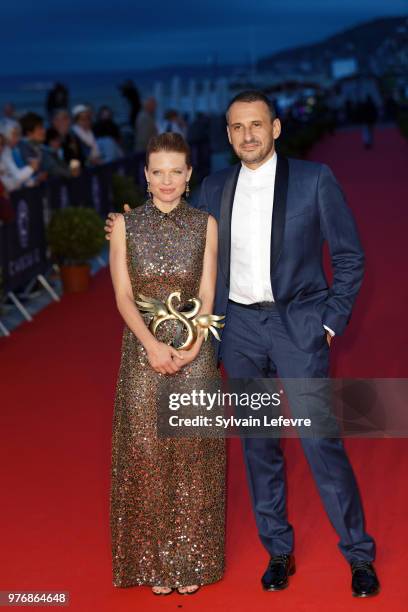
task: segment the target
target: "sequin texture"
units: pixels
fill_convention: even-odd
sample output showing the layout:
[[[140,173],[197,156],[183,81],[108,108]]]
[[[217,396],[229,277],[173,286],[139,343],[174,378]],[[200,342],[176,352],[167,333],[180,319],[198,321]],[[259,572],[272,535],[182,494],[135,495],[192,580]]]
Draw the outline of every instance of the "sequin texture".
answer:
[[[205,377],[219,379],[211,341],[204,342],[197,358],[174,375],[165,376],[155,372],[148,363],[145,349],[125,324],[123,334],[120,366],[117,380],[112,429],[112,451],[110,505],[110,519],[113,577],[113,586],[160,585],[172,587],[212,583],[222,578],[224,565],[225,489],[225,440],[209,438],[158,438],[157,433],[157,404],[162,384],[170,385],[176,393],[181,385],[185,391],[190,379]],[[208,214],[190,207],[184,200],[169,213],[163,213],[150,200],[125,215],[127,254],[127,263],[134,296],[140,293],[163,300],[174,290],[181,291],[182,303],[198,295],[205,244]],[[162,340],[167,341],[175,333],[174,320],[162,325]]]

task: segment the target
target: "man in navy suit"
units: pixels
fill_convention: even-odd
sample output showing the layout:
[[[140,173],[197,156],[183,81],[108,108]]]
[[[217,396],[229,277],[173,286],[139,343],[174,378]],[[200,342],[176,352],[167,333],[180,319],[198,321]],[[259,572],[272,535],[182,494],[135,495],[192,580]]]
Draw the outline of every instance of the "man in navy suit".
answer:
[[[196,205],[208,211],[219,221],[219,249],[217,287],[214,313],[226,315],[225,325],[217,351],[230,378],[264,378],[277,375],[281,378],[314,378],[329,377],[329,348],[332,337],[343,333],[350,318],[352,307],[363,278],[364,257],[354,221],[341,189],[330,169],[322,164],[285,158],[276,154],[274,142],[280,135],[281,126],[267,97],[256,91],[247,91],[236,96],[229,105],[226,116],[229,141],[241,162],[204,179]],[[365,532],[363,511],[354,475],[340,438],[303,437],[301,441],[328,516],[340,539],[339,548],[351,566],[353,595],[360,596],[376,595],[380,587],[372,564],[375,554],[375,541]],[[287,587],[288,576],[295,571],[293,552],[293,530],[286,517],[284,462],[278,438],[243,438],[244,455],[259,535],[272,558],[262,579],[265,590],[278,590]],[[333,283],[329,288],[323,269],[322,250],[324,240],[328,242],[333,272]]]
[[[208,211],[218,220],[219,246],[217,285],[214,313],[227,316],[216,353],[231,379],[259,379],[277,376],[282,379],[320,379],[329,377],[329,346],[334,335],[342,335],[350,318],[352,307],[363,278],[364,256],[353,218],[340,187],[329,168],[322,164],[285,158],[276,154],[274,142],[280,135],[281,125],[267,97],[258,90],[239,93],[230,103],[226,113],[228,137],[240,163],[204,178],[195,206]],[[375,556],[375,541],[365,531],[363,511],[356,481],[341,439],[335,436],[304,436],[301,442],[326,511],[340,539],[339,548],[351,566],[353,596],[365,597],[378,594],[379,584],[372,562]],[[278,437],[256,438],[247,437],[242,439],[247,474],[259,536],[271,558],[262,580],[263,589],[270,591],[281,590],[289,585],[289,576],[295,572],[293,530],[287,519],[283,454]],[[333,282],[329,288],[323,269],[322,249],[325,239],[328,243],[333,271]]]

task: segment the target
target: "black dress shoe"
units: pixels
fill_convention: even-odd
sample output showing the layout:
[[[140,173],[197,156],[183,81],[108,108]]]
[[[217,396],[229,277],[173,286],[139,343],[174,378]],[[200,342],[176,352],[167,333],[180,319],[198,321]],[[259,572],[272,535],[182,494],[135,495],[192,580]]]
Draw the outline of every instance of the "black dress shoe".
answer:
[[[351,563],[352,579],[352,594],[356,597],[368,597],[376,595],[379,593],[380,587],[378,579],[372,563],[367,561],[355,561]]]
[[[285,589],[289,583],[288,576],[295,574],[295,563],[293,555],[289,554],[280,554],[270,558],[268,566],[261,580],[264,590],[273,591]]]

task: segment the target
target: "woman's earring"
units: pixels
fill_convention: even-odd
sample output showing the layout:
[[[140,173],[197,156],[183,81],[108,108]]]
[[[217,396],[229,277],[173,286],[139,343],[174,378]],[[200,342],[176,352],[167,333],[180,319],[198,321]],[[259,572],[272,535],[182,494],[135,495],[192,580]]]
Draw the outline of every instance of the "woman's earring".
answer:
[[[190,190],[189,183],[187,180],[186,185],[185,194],[188,199],[190,192]]]
[[[150,183],[151,182],[147,181],[147,192],[150,199],[152,196],[150,189]]]

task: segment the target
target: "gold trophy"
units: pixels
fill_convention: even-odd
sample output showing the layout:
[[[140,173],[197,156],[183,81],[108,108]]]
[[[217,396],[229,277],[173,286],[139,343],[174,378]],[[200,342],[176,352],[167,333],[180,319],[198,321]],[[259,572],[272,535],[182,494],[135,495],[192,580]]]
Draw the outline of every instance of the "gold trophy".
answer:
[[[187,303],[193,304],[193,308],[185,311],[177,311],[172,301],[177,298],[179,305],[181,300],[181,291],[175,291],[168,296],[165,302],[139,294],[137,296],[141,299],[135,301],[140,311],[154,315],[149,325],[150,330],[156,337],[156,332],[159,326],[164,322],[170,320],[178,320],[184,325],[187,331],[187,337],[184,343],[177,350],[189,349],[193,344],[197,338],[199,328],[203,330],[204,339],[207,340],[210,331],[220,342],[220,337],[216,328],[223,328],[225,324],[219,322],[226,317],[224,316],[205,314],[197,315],[202,305],[200,298],[190,298]]]

